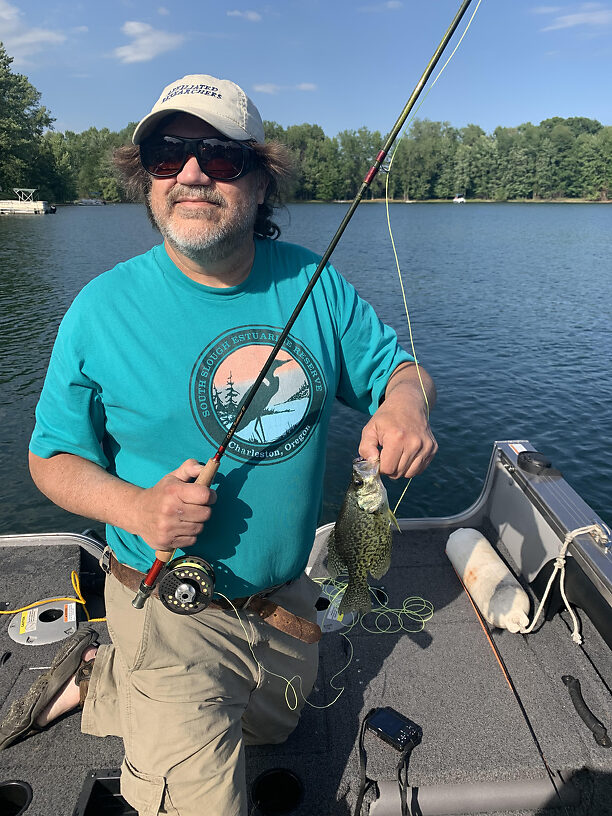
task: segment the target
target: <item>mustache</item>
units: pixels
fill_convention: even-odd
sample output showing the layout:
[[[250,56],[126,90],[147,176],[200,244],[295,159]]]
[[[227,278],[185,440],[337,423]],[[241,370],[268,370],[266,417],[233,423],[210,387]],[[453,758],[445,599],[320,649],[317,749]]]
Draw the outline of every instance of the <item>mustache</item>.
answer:
[[[195,201],[201,201],[222,206],[226,206],[226,202],[219,192],[206,186],[189,186],[177,184],[168,192],[166,199],[168,205],[174,204],[178,201],[187,199]]]

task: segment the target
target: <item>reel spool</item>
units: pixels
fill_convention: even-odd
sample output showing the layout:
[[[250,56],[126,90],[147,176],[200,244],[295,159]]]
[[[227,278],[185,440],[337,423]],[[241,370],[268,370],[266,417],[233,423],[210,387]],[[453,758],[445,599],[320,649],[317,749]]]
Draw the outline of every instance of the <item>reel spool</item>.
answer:
[[[171,560],[167,565],[166,569],[158,585],[159,598],[164,606],[172,612],[183,615],[192,615],[200,612],[207,608],[212,599],[215,578],[214,571],[211,565],[203,559],[193,556],[184,555]]]

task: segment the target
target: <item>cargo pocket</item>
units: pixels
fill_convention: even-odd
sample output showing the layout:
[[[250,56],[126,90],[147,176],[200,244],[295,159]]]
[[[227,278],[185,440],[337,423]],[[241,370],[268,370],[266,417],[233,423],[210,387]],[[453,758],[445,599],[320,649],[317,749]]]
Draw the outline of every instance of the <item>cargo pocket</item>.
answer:
[[[158,816],[162,805],[166,784],[165,777],[141,773],[135,770],[125,758],[121,768],[121,782],[120,787],[123,798],[138,812],[139,816]]]

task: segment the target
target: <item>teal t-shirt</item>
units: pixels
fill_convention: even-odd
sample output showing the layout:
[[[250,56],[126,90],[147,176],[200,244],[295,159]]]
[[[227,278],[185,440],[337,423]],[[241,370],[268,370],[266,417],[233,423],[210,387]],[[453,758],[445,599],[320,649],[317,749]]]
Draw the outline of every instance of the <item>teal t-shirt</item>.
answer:
[[[89,459],[127,482],[148,488],[191,456],[204,463],[216,452],[240,406],[240,402],[261,369],[318,264],[319,256],[301,247],[278,241],[256,239],[253,269],[244,283],[232,288],[209,288],[188,278],[174,264],[161,244],[97,277],[82,289],[61,323],[37,410],[30,451],[45,459],[63,451]],[[227,449],[213,486],[218,494],[211,518],[190,554],[206,558],[215,568],[217,589],[229,597],[244,596],[297,577],[307,564],[321,507],[327,431],[334,396],[363,413],[373,414],[380,403],[390,373],[403,361],[413,359],[398,344],[395,334],[331,265],[326,266]],[[107,540],[119,561],[146,572],[154,560],[154,551],[141,538],[107,524]]]

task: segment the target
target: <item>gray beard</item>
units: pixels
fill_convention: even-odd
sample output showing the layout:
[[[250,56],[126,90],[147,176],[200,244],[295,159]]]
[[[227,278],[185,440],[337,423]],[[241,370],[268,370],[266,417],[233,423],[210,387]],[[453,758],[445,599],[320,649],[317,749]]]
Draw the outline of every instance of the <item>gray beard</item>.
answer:
[[[156,224],[161,234],[174,250],[191,260],[203,266],[213,264],[228,258],[242,245],[253,238],[253,229],[257,214],[258,206],[254,192],[250,199],[235,208],[234,219],[225,219],[220,223],[212,223],[208,212],[196,211],[184,214],[182,219],[194,221],[194,230],[189,234],[185,234],[185,229],[176,229],[171,218],[171,213],[176,200],[183,197],[190,197],[197,200],[204,200],[218,205],[221,210],[226,210],[228,205],[225,200],[218,192],[207,187],[183,187],[177,184],[169,193],[166,199],[166,206],[163,213],[154,212],[149,197],[149,206]],[[206,230],[197,230],[197,222],[208,221]]]

